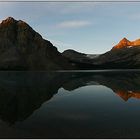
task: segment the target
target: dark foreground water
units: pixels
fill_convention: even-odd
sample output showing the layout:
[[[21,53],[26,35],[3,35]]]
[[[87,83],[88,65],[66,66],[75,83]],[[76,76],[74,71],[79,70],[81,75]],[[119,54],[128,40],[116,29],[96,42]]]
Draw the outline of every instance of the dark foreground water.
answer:
[[[140,71],[94,71],[96,72],[89,71],[81,72],[53,72],[49,73],[45,72],[0,72],[0,138],[140,138]]]

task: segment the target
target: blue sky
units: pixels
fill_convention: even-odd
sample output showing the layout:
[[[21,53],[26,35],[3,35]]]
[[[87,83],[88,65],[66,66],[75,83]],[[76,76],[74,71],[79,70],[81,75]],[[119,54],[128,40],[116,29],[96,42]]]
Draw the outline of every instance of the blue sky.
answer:
[[[41,34],[44,38],[49,40],[57,47],[60,52],[62,52],[67,49],[74,49],[81,52],[91,54],[98,54],[103,53],[111,49],[118,41],[124,37],[128,38],[130,40],[134,40],[140,38],[140,2],[120,2],[122,3],[106,2],[101,3],[99,2],[83,2],[85,3],[79,2],[47,2],[43,3],[39,2],[0,2],[0,20],[6,19],[4,18],[11,16],[18,20],[20,19],[25,21],[35,30]]]

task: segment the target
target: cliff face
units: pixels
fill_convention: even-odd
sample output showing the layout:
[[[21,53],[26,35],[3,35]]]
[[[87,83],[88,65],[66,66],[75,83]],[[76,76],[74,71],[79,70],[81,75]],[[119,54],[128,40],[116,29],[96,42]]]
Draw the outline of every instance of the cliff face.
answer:
[[[0,25],[0,69],[3,70],[52,70],[67,69],[71,69],[72,67],[62,55],[58,52],[56,47],[54,47],[52,43],[47,40],[43,39],[41,35],[34,31],[28,24],[23,21],[20,20],[18,21],[11,17],[7,18],[7,19],[2,21]]]

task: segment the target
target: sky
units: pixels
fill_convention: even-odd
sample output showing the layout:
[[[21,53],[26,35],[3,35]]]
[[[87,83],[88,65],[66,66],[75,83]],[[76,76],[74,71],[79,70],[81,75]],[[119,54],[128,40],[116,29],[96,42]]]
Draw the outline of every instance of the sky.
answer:
[[[90,54],[99,54],[107,52],[124,37],[128,38],[130,40],[134,40],[140,38],[140,2],[41,2],[37,2],[0,2],[0,21],[9,17],[13,17],[18,20],[22,20],[26,22],[45,39],[51,41],[58,49],[58,51],[62,52],[67,49],[73,49],[80,52]]]

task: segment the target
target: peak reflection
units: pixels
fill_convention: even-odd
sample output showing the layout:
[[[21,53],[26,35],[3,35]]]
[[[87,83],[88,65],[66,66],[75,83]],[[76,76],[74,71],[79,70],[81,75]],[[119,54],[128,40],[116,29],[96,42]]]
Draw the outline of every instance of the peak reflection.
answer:
[[[132,97],[138,99],[140,99],[140,90],[139,92],[135,91],[123,91],[119,90],[114,92],[121,97],[124,101],[126,101],[130,98]]]
[[[102,73],[88,72],[55,72],[50,73],[44,72],[0,72],[0,119],[7,122],[11,124],[13,124],[18,121],[22,121],[29,117],[36,109],[40,108],[41,105],[52,98],[54,94],[58,94],[57,93],[60,88],[71,91],[78,88],[89,85],[103,85],[111,89],[125,101],[132,97],[135,98],[140,99],[140,73],[138,72],[132,73],[134,72],[116,72],[118,73],[112,72],[106,72]]]

